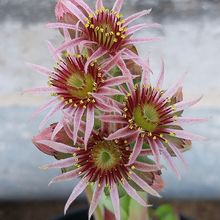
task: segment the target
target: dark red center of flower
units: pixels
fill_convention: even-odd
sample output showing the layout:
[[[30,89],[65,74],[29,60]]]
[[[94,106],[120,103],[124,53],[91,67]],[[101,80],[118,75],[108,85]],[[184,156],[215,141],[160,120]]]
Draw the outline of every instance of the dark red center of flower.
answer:
[[[125,166],[129,161],[129,157],[131,153],[130,149],[128,146],[126,140],[125,142],[121,140],[111,141],[103,140],[103,137],[98,135],[92,137],[88,145],[87,150],[80,148],[74,156],[77,158],[77,167],[81,167],[81,172],[84,176],[88,176],[90,182],[94,182],[99,181],[97,182],[101,183],[105,182],[106,185],[111,185],[112,181],[117,183],[117,182],[121,181],[128,176],[129,172],[128,167]]]
[[[117,50],[123,43],[123,42],[127,36],[126,35],[127,28],[125,27],[124,26],[124,20],[122,17],[122,15],[104,8],[97,11],[96,11],[95,15],[90,15],[88,16],[90,17],[86,18],[86,23],[85,25],[86,31],[85,31],[88,35],[90,40],[93,41],[97,42],[99,46],[101,46],[113,52]]]
[[[72,56],[68,55],[62,59],[54,69],[55,70],[52,76],[50,76],[48,84],[52,87],[58,89],[56,93],[51,95],[57,96],[64,102],[66,106],[71,106],[76,107],[80,105],[86,108],[88,103],[93,103],[96,101],[91,97],[91,93],[97,91],[103,83],[103,72],[99,66],[96,62],[91,63],[88,68],[88,72],[85,74],[84,68],[87,61],[86,57],[79,55]]]
[[[164,128],[168,127],[170,123],[175,120],[174,113],[175,107],[173,104],[172,99],[167,99],[162,97],[163,91],[160,91],[157,89],[149,87],[145,88],[145,87],[140,90],[139,88],[135,90],[135,94],[133,98],[129,93],[126,97],[126,102],[124,102],[124,116],[127,120],[129,124],[129,129],[138,129],[145,132],[141,134],[144,136],[146,135],[155,139],[158,137],[163,139]]]

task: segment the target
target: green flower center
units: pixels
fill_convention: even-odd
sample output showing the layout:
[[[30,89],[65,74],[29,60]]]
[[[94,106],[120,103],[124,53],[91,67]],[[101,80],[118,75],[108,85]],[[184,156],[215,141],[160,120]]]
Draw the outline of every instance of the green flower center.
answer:
[[[134,116],[134,120],[137,125],[143,129],[148,132],[154,132],[157,128],[160,121],[160,118],[158,113],[154,106],[153,106],[149,104],[146,104],[142,106],[137,106],[134,110],[133,114]]]
[[[78,73],[73,73],[67,80],[68,90],[71,95],[72,96],[81,99],[87,98],[89,95],[89,93],[93,91],[94,87],[94,80],[90,73],[86,74]]]
[[[93,147],[92,154],[92,158],[97,167],[98,168],[102,170],[110,170],[115,167],[120,163],[121,157],[121,152],[119,147],[112,141],[100,141],[95,145]]]

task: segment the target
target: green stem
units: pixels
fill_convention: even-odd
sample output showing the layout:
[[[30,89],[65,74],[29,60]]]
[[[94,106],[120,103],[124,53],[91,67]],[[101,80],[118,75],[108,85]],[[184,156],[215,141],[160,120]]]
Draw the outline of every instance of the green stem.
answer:
[[[93,215],[95,219],[96,220],[101,220],[105,219],[103,217],[103,214],[104,216],[103,211],[100,205],[98,205],[96,209],[94,214]],[[91,185],[88,185],[85,191],[87,198],[89,203],[91,203],[92,198],[93,194],[93,190]]]

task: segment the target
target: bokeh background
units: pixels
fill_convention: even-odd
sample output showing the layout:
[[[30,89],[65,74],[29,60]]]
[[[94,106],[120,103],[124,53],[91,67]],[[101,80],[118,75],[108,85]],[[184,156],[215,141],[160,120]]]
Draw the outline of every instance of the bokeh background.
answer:
[[[125,15],[149,8],[153,9],[150,16],[142,18],[140,22],[157,22],[162,24],[164,28],[157,30],[149,30],[140,32],[136,35],[158,36],[162,37],[161,42],[138,45],[141,56],[145,57],[149,56],[155,75],[159,72],[162,57],[165,61],[166,67],[166,83],[168,87],[184,71],[190,72],[184,84],[185,99],[192,99],[204,95],[202,101],[191,109],[187,110],[186,115],[210,118],[207,123],[191,126],[189,130],[205,136],[209,139],[204,142],[194,142],[192,150],[186,153],[185,157],[190,166],[187,170],[177,161],[178,166],[182,174],[181,182],[168,170],[164,170],[164,175],[166,186],[162,194],[164,200],[172,202],[176,208],[196,220],[207,219],[212,220],[219,219],[220,210],[218,210],[220,195],[220,143],[220,38],[220,0],[125,0],[123,11]],[[0,121],[1,125],[0,132],[0,219],[8,220],[13,219],[21,220],[38,219],[51,219],[56,215],[61,214],[64,202],[74,186],[73,182],[57,184],[47,187],[49,180],[59,171],[44,171],[37,169],[41,165],[53,160],[39,152],[31,143],[32,136],[38,132],[38,126],[43,115],[33,120],[29,120],[31,114],[38,106],[46,101],[49,97],[23,94],[22,89],[46,85],[47,79],[27,68],[25,62],[31,62],[51,67],[53,63],[46,46],[46,40],[51,41],[56,47],[62,41],[58,31],[46,29],[45,24],[50,21],[54,21],[54,11],[55,0],[0,0]],[[113,4],[113,0],[105,1],[109,7]],[[90,5],[95,1],[89,0]]]

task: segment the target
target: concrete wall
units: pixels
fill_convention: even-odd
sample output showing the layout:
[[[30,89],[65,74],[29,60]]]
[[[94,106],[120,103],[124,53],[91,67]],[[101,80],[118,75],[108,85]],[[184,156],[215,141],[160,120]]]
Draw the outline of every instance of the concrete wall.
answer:
[[[186,70],[190,72],[184,85],[184,91],[188,100],[204,94],[203,100],[194,108],[186,112],[186,114],[201,117],[210,117],[209,123],[189,127],[189,130],[209,137],[208,141],[194,143],[191,151],[187,152],[185,156],[189,163],[189,169],[185,170],[177,161],[183,175],[182,181],[178,181],[169,171],[164,171],[166,187],[163,193],[164,197],[183,198],[220,198],[220,183],[219,170],[220,162],[219,158],[220,152],[219,142],[220,126],[220,90],[219,86],[220,80],[220,17],[219,13],[220,1],[214,0],[210,1],[200,0],[143,0],[127,0],[124,9],[125,14],[148,8],[153,8],[151,16],[144,18],[141,22],[159,22],[165,27],[159,31],[150,30],[137,35],[158,36],[164,37],[161,42],[148,44],[139,46],[141,56],[150,56],[155,75],[159,70],[160,58],[164,57],[166,63],[167,85],[171,84],[175,78]],[[27,120],[35,108],[46,101],[46,97],[22,95],[21,91],[26,88],[45,85],[46,79],[30,71],[25,65],[26,61],[40,64],[49,67],[53,64],[46,47],[45,41],[49,40],[58,45],[61,38],[57,32],[45,29],[45,23],[54,20],[53,15],[54,1],[36,0],[0,0],[0,121],[1,125],[0,134],[0,200],[29,199],[49,199],[66,197],[73,187],[73,183],[63,183],[47,188],[47,184],[52,176],[56,175],[59,171],[51,171],[45,172],[38,169],[40,165],[50,162],[51,158],[46,157],[35,149],[31,142],[31,137],[37,133],[37,127],[41,117],[31,122]],[[108,1],[109,6],[114,1]]]

